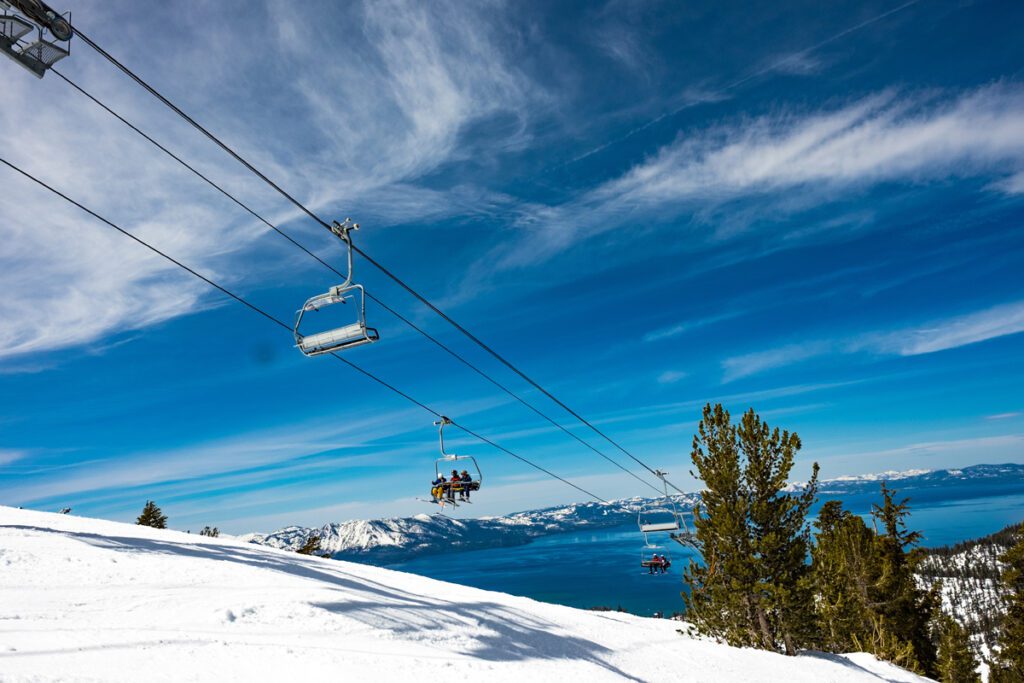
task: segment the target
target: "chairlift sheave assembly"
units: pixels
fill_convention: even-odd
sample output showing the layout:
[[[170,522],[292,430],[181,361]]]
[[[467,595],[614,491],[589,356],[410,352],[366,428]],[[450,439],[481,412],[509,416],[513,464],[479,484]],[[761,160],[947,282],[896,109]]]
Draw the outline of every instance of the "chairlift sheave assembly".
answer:
[[[70,55],[70,44],[62,46],[45,38],[47,31],[56,41],[68,43],[74,34],[69,20],[70,14],[61,15],[41,0],[0,0],[0,52],[39,78],[58,61]]]
[[[435,477],[432,484],[431,493],[431,500],[424,501],[439,505],[443,508],[447,503],[455,507],[463,503],[471,503],[471,493],[480,490],[482,483],[482,473],[474,456],[446,453],[443,434],[444,426],[454,424],[448,417],[442,416],[440,420],[433,423],[438,426],[440,457],[435,460]],[[468,480],[464,478],[445,480],[444,476],[450,463],[456,463],[461,462],[471,464],[472,472],[467,469],[463,470],[469,476]],[[453,469],[458,473],[459,466],[455,465]]]
[[[304,354],[310,357],[347,349],[377,341],[379,337],[378,331],[367,326],[365,314],[365,292],[363,286],[352,282],[353,274],[353,250],[350,232],[359,229],[359,225],[346,218],[342,224],[336,221],[331,226],[332,232],[340,238],[347,248],[347,275],[344,282],[331,288],[325,293],[310,297],[298,312],[294,326],[294,335],[297,347]],[[344,325],[313,333],[304,333],[302,324],[308,313],[321,311],[328,307],[353,302],[355,309],[355,321]]]

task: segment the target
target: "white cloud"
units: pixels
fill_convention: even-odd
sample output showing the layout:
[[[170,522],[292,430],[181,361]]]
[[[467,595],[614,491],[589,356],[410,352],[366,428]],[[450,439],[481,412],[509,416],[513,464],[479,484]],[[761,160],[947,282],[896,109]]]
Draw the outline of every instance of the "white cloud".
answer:
[[[1024,444],[1024,435],[1020,434],[1003,435],[920,442],[888,449],[829,457],[842,457],[849,455],[866,458],[890,457],[897,458],[912,456],[932,456],[941,454],[960,453],[976,453],[996,449],[1004,449],[1009,446],[1018,448]]]
[[[985,417],[988,420],[999,420],[1010,419],[1014,418],[1019,417],[1024,414],[1018,410],[1013,412],[1008,412],[990,415]]]
[[[926,354],[968,345],[1024,331],[1024,300],[993,307],[989,309],[941,321],[918,328],[887,334],[865,343],[882,351],[891,351],[903,356]]]
[[[995,306],[984,310],[936,321],[923,325],[885,332],[871,332],[852,339],[808,341],[741,355],[725,359],[722,363],[724,374],[723,381],[727,382],[757,373],[790,365],[831,353],[845,354],[867,352],[882,355],[910,356],[927,354],[961,347],[1008,335],[1024,332],[1024,300]]]
[[[729,358],[721,362],[724,371],[723,382],[729,382],[768,370],[786,366],[828,353],[832,347],[831,343],[822,341],[815,341],[788,345],[773,349],[746,354]]]
[[[576,242],[644,217],[664,222],[682,213],[710,209],[740,197],[759,196],[784,200],[774,205],[773,212],[783,214],[825,204],[852,190],[884,182],[923,183],[955,178],[1006,176],[990,188],[1009,194],[1022,191],[1024,172],[1024,87],[998,84],[965,93],[901,95],[885,91],[841,107],[811,113],[790,111],[726,123],[694,134],[683,135],[619,177],[609,181],[563,205],[530,207],[518,223],[530,236],[525,242],[503,247],[492,259],[501,267],[520,267],[564,250]]]
[[[670,384],[675,383],[687,377],[689,373],[682,371],[668,370],[663,372],[658,376],[657,381],[662,384]]]
[[[28,455],[25,451],[12,449],[4,449],[0,448],[0,466],[5,466],[24,458]]]
[[[1006,86],[993,86],[949,100],[902,98],[886,92],[833,111],[806,116],[787,115],[763,117],[739,127],[727,127],[696,138],[682,138],[662,151],[654,158],[596,191],[595,198],[644,203],[681,200],[708,193],[719,196],[776,190],[807,184],[826,183],[842,185],[892,180],[913,181],[951,177],[966,177],[1002,167],[1018,171],[1024,162],[1024,91]]]
[[[470,7],[444,2],[421,4],[396,0],[333,8],[269,3],[266,12],[238,12],[238,7],[208,6],[211,22],[193,22],[188,14],[168,8],[132,18],[136,33],[143,34],[151,22],[167,24],[154,41],[137,41],[133,33],[114,34],[105,46],[142,73],[281,184],[315,209],[342,210],[355,202],[376,222],[451,214],[479,204],[491,211],[508,200],[471,186],[420,188],[416,180],[445,164],[471,156],[478,159],[523,144],[530,109],[546,95],[527,83],[501,48],[501,2]],[[12,67],[0,116],[0,130],[21,132],[3,155],[202,272],[230,284],[232,277],[260,278],[244,250],[263,248],[257,239],[266,229],[51,75],[39,82]],[[94,342],[114,333],[142,328],[206,307],[219,298],[204,284],[1,168],[0,225],[5,233],[0,249],[0,359]],[[61,69],[273,221],[293,216],[236,164],[86,50],[61,63]],[[487,139],[488,150],[472,149],[460,135],[473,123],[499,114],[519,123]],[[221,19],[230,15],[246,25],[225,33]],[[174,33],[174,61],[161,53]],[[92,7],[92,22],[101,23],[105,9]],[[299,259],[281,242],[282,259]],[[345,40],[339,43],[337,25],[345,25]],[[252,34],[277,38],[252,42]],[[278,258],[264,267],[284,267]]]
[[[652,331],[644,335],[642,339],[645,342],[654,342],[677,337],[703,327],[727,320],[737,318],[744,315],[749,311],[735,310],[730,312],[695,320],[680,323]]]
[[[233,474],[241,484],[264,475],[240,475],[244,471],[297,460],[304,456],[331,450],[349,450],[353,455],[337,460],[335,468],[368,464],[360,457],[369,452],[379,459],[380,455],[368,442],[393,430],[395,424],[415,424],[409,417],[409,410],[370,417],[322,420],[305,424],[257,431],[206,443],[155,452],[140,452],[109,460],[82,463],[66,470],[58,478],[46,477],[26,481],[15,480],[5,487],[0,487],[0,497],[20,504],[74,494],[79,500],[88,492],[123,489],[142,485],[153,486],[180,480],[198,480],[215,475]],[[202,490],[203,484],[190,484],[190,490]]]

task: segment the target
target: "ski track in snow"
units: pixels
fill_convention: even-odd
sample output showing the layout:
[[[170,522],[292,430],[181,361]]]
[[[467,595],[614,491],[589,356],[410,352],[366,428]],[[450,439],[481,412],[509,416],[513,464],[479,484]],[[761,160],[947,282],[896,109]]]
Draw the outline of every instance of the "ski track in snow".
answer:
[[[788,683],[926,680],[863,654],[788,657],[682,636],[676,630],[682,623],[615,613],[595,613],[447,583],[383,568],[305,556],[254,544],[72,516],[0,507],[0,681],[100,680],[104,681],[293,680],[312,674],[338,680],[404,681],[431,678],[477,681],[784,681]]]

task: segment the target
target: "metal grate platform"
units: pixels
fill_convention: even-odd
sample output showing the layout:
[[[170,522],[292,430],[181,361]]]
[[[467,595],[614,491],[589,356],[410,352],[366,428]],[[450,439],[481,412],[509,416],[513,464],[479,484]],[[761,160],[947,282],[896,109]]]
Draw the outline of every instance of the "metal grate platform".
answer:
[[[22,50],[22,54],[30,57],[38,61],[46,67],[50,67],[58,61],[68,56],[69,51],[45,40],[37,40],[26,47]]]

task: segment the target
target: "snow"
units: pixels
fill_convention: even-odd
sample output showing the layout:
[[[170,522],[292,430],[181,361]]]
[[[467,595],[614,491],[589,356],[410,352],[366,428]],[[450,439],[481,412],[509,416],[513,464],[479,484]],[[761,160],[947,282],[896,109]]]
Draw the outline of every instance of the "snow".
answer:
[[[842,484],[857,484],[899,480],[919,477],[930,474],[934,471],[926,469],[912,469],[903,471],[891,470],[882,472],[856,475],[844,475],[829,479],[823,479],[818,482],[820,488],[825,488],[829,485]],[[783,490],[792,493],[797,493],[806,489],[808,482],[789,482]],[[962,471],[951,471],[947,471],[959,475]]]
[[[471,681],[573,680],[600,681],[754,681],[821,682],[926,680],[863,654],[837,655],[814,653],[793,657],[731,647],[679,634],[680,622],[612,613],[595,613],[447,583],[377,567],[305,556],[261,545],[71,516],[0,507],[0,681],[74,680],[292,680],[320,675],[336,680],[400,681],[449,677]]]

